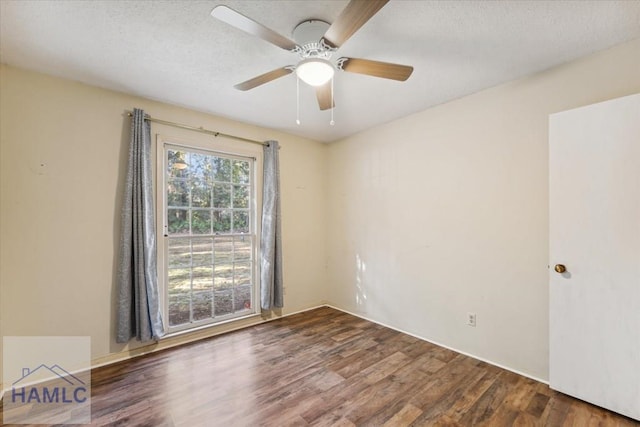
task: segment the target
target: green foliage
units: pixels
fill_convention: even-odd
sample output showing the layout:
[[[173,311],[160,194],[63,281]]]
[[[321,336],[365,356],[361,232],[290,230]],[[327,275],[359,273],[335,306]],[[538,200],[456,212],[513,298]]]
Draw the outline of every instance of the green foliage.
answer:
[[[168,230],[171,234],[247,233],[250,231],[250,218],[248,209],[250,204],[250,165],[248,161],[226,159],[221,157],[193,152],[168,150],[169,178],[167,182]],[[187,165],[182,169],[177,169],[173,166],[179,163]]]

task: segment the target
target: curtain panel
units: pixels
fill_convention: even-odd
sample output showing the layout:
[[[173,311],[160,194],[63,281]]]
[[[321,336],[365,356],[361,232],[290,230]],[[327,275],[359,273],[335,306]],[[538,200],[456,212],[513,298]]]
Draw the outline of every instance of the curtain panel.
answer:
[[[119,262],[117,281],[117,330],[116,341],[120,343],[128,342],[133,337],[140,341],[156,340],[164,334],[164,330],[159,301],[156,260],[156,241],[151,162],[151,145],[150,124],[145,119],[144,110],[134,109],[131,126],[131,135],[128,159],[128,165],[121,219],[121,232]]]
[[[279,163],[279,145],[277,141],[268,141],[268,146],[264,146],[263,189],[263,204],[261,238],[261,279],[260,283],[261,303],[261,309],[265,311],[283,307],[282,247],[281,237],[280,188]]]

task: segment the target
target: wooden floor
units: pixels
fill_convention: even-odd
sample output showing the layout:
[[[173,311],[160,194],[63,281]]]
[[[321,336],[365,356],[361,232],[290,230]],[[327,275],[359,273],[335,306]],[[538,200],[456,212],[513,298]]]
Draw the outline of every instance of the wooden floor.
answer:
[[[375,324],[329,308],[314,310],[221,336],[94,370],[92,374],[92,425],[127,426],[354,426],[640,426],[632,420],[550,390],[546,385]]]

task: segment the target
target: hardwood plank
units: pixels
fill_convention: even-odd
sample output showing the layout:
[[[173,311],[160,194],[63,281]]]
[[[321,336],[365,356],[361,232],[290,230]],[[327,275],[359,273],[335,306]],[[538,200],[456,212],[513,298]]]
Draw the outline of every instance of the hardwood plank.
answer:
[[[516,418],[513,423],[513,427],[535,427],[539,425],[539,421],[533,416],[529,414],[524,412],[520,412]]]
[[[548,396],[538,393],[536,393],[531,400],[529,404],[526,409],[527,412],[537,418],[540,418],[546,408],[550,398]]]
[[[536,381],[526,378],[521,378],[521,380],[517,387],[513,391],[508,398],[509,399],[508,403],[514,408],[520,411],[527,409],[531,403],[534,396],[540,396],[538,399],[546,398],[541,412],[543,412],[549,397],[549,396],[539,393],[533,392],[537,385]],[[539,404],[542,402],[538,402],[535,404]]]
[[[428,395],[433,397],[438,396],[438,398],[434,398],[430,404],[424,404],[420,407],[424,410],[421,415],[416,421],[420,423],[435,422],[440,419],[448,423],[455,421],[456,423],[460,420],[454,420],[446,413],[454,408],[460,403],[464,403],[463,396],[480,381],[484,378],[485,373],[478,370],[472,369],[463,376],[458,377],[457,380],[448,382],[441,380],[436,386],[429,389],[430,393]],[[446,415],[446,418],[442,418]]]
[[[546,425],[555,426],[559,426],[563,425],[564,421],[571,406],[571,398],[563,395],[554,393],[554,398],[551,399],[547,406],[548,409],[543,412],[543,417],[541,417],[541,421]]]
[[[92,373],[92,426],[165,426],[169,427],[228,426],[449,426],[461,427],[474,426],[596,426],[639,427],[640,423],[554,391],[546,385],[452,351],[330,308],[324,307],[216,337],[95,369]]]
[[[386,422],[383,425],[383,427],[388,427],[407,426],[411,424],[422,412],[422,410],[409,403],[407,403]]]
[[[374,384],[397,370],[402,366],[410,362],[410,358],[400,352],[395,352],[395,353],[386,358],[363,370],[360,374],[364,377],[364,381],[370,384]]]
[[[411,398],[423,388],[429,375],[416,368],[423,362],[418,358],[403,366],[391,375],[391,380],[398,386],[395,390],[389,389],[386,391],[393,391],[391,398],[381,407],[374,413],[367,414],[368,418],[362,421],[362,425],[373,425],[378,426],[386,423],[402,411],[415,406],[410,403]]]
[[[434,404],[445,398],[448,393],[457,387],[470,376],[476,375],[476,372],[471,372],[474,368],[473,366],[465,356],[461,356],[452,360],[447,368],[441,370],[429,377],[429,382],[411,399],[411,403],[420,408],[432,408]],[[431,414],[430,410],[427,415]]]
[[[463,425],[476,425],[483,424],[491,418],[499,408],[508,391],[506,383],[498,378],[465,414],[460,420]]]
[[[414,406],[409,403],[410,398],[421,388],[422,381],[417,379],[427,377],[420,372],[416,372],[414,368],[410,362],[375,385],[380,389],[375,394],[367,399],[361,404],[348,405],[348,418],[358,425],[372,425],[377,426],[382,425],[404,408]]]
[[[465,391],[447,411],[445,415],[454,420],[459,421],[460,419],[494,383],[496,379],[495,376],[485,374],[482,378]]]

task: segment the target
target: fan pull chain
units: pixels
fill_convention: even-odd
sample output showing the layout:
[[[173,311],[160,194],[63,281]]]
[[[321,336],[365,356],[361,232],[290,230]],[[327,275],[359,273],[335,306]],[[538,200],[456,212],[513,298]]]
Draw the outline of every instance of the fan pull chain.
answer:
[[[335,110],[334,103],[334,78],[332,75],[331,80],[331,116],[330,125],[333,126],[335,125],[334,116],[334,108]]]
[[[300,126],[300,120],[299,101],[299,80],[300,80],[296,72],[296,124]]]

